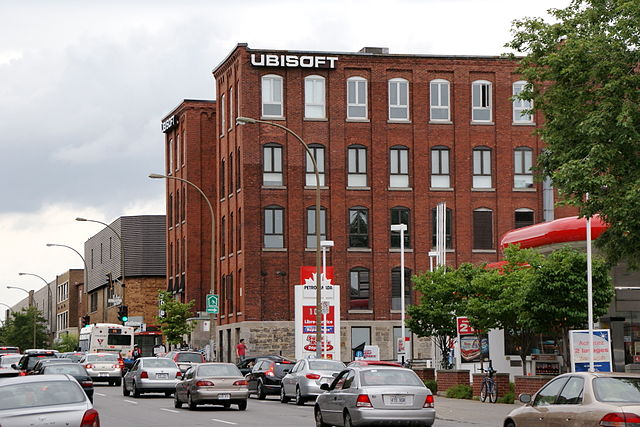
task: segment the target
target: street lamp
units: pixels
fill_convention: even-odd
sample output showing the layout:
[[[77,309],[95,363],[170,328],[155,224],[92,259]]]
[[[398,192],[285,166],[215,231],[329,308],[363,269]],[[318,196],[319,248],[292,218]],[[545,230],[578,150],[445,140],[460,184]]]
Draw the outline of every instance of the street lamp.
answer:
[[[49,247],[63,247],[69,249],[73,251],[82,259],[84,266],[84,272],[85,290],[85,294],[87,290],[88,271],[88,267],[85,259],[82,254],[72,247],[66,245],[53,243],[47,243],[46,246]]]
[[[402,351],[402,362],[404,365],[406,349],[405,348],[405,275],[404,242],[404,234],[407,229],[407,224],[391,224],[391,231],[400,232],[400,254],[401,262],[400,271],[401,293],[401,329]]]
[[[192,182],[182,178],[153,173],[152,173],[147,177],[154,179],[173,179],[188,184],[197,190],[204,199],[209,207],[211,218],[211,241],[210,274],[210,291],[212,295],[216,293],[215,279],[216,277],[215,266],[215,213],[212,205],[209,199],[201,188]],[[212,347],[215,337],[216,321],[214,313],[210,313],[210,353],[212,360],[214,352]]]
[[[334,246],[334,241],[330,240],[322,240],[320,243],[322,250],[322,274],[326,280],[327,275],[326,270],[326,251],[330,248]],[[324,327],[323,344],[322,348],[327,349],[326,341],[327,331],[327,318],[326,318],[329,307],[327,307],[327,311],[323,310],[323,323]],[[334,318],[334,329],[336,324]]]
[[[316,179],[315,227],[316,235],[316,357],[322,358],[322,350],[320,344],[323,342],[321,326],[322,322],[321,295],[321,237],[320,222],[321,200],[320,177],[315,156],[303,139],[290,129],[278,123],[245,117],[237,117],[236,122],[241,125],[244,124],[252,124],[261,123],[279,128],[292,135],[303,145],[305,150],[312,162]]]
[[[29,291],[23,288],[15,286],[11,286],[7,285],[6,288],[9,289],[16,289],[21,290],[25,292],[29,295],[29,308],[32,308],[34,304],[33,303],[33,295],[32,291]],[[34,310],[32,314],[33,314],[33,348],[36,348],[36,330],[37,310]],[[8,307],[6,304],[2,303],[2,305],[4,305]],[[9,307],[10,312],[11,311],[11,307]]]
[[[21,276],[31,276],[36,277],[43,281],[47,288],[48,303],[47,306],[47,322],[49,327],[49,331],[53,338],[53,322],[51,314],[52,314],[52,296],[51,289],[47,280],[40,276],[36,274],[32,273],[26,273],[22,272],[17,274]]]

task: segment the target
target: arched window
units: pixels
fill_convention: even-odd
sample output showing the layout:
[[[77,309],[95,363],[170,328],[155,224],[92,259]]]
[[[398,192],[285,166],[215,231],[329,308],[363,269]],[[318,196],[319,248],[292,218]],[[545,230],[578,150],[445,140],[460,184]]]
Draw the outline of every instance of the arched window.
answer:
[[[348,147],[348,178],[347,187],[366,187],[368,183],[367,176],[367,147],[360,145],[352,145]]]
[[[389,111],[389,120],[405,121],[409,120],[409,83],[406,79],[400,78],[394,78],[389,80],[388,85]]]
[[[316,213],[315,206],[307,207],[307,219],[306,248],[316,248],[316,220],[315,222]],[[321,207],[320,212],[320,240],[327,240],[326,227],[326,208]]]
[[[319,174],[320,187],[325,185],[325,147],[319,144],[310,144],[309,148],[315,158]],[[305,185],[315,187],[316,185],[316,178],[312,159],[307,152],[305,157],[306,163]]]
[[[368,115],[367,92],[367,81],[364,77],[355,76],[347,79],[347,119],[367,119]]]
[[[514,149],[514,188],[533,188],[533,174],[532,170],[533,158],[533,150],[528,147],[518,147]]]
[[[451,188],[450,171],[449,161],[450,157],[450,149],[445,146],[436,146],[431,149],[431,188]]]
[[[368,232],[369,228],[368,219],[368,209],[360,206],[349,208],[349,247],[359,247],[368,248],[369,246]]]
[[[435,79],[430,82],[430,121],[442,121],[446,122],[450,121],[450,85],[449,81],[442,79]]]
[[[482,80],[472,82],[472,122],[492,122],[492,86],[491,82]]]

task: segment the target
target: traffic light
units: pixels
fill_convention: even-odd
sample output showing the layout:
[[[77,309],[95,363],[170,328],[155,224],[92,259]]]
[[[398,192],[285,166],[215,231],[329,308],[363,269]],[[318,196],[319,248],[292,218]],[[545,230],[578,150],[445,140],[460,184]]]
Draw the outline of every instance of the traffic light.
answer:
[[[122,305],[119,307],[118,314],[118,320],[122,322],[123,324],[128,321],[128,306],[124,305]]]
[[[82,317],[82,322],[83,326],[86,326],[90,324],[90,315],[86,315]]]

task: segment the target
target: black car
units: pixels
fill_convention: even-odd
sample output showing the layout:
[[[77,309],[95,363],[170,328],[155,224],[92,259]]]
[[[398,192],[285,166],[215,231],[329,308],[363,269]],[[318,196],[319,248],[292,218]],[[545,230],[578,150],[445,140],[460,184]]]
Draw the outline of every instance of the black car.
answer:
[[[251,372],[257,360],[262,359],[267,359],[277,361],[288,361],[295,363],[282,356],[278,355],[267,355],[261,356],[251,357],[247,358],[241,362],[237,363],[237,367],[238,367],[243,375],[245,375]]]
[[[72,362],[68,359],[52,358],[43,358],[38,360],[37,360],[33,368],[29,374],[34,375],[41,374],[44,367],[53,364],[67,364]]]
[[[44,364],[37,374],[47,375],[54,374],[67,374],[73,376],[83,389],[91,402],[93,402],[93,398],[94,390],[91,378],[83,367],[77,363],[66,361],[63,363],[52,363]]]
[[[22,375],[29,374],[39,360],[50,358],[57,358],[57,354],[53,351],[44,350],[42,351],[36,351],[24,354],[18,363],[15,368],[20,370]]]
[[[249,394],[255,394],[259,400],[263,400],[268,395],[280,395],[282,378],[291,370],[295,362],[287,359],[280,360],[264,359],[257,359],[250,373],[245,376],[248,383]]]

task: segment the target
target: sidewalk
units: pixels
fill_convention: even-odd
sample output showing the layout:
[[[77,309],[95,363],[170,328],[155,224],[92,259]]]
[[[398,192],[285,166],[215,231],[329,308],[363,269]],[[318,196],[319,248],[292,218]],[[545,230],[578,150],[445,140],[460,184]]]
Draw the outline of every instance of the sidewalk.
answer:
[[[501,426],[504,419],[509,412],[520,405],[516,404],[484,403],[476,400],[452,399],[440,396],[435,396],[436,421],[435,426],[438,426],[438,420],[457,422],[480,427],[492,427]]]

